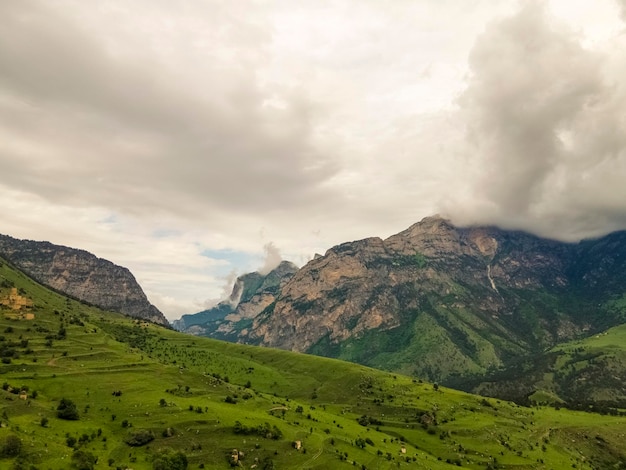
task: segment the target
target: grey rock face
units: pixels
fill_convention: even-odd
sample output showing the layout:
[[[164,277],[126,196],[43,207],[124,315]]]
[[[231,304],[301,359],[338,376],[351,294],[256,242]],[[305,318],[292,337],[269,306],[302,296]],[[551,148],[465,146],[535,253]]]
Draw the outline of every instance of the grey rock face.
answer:
[[[58,291],[101,308],[122,313],[132,317],[148,320],[159,324],[168,325],[168,321],[160,311],[149,302],[145,294],[129,270],[106,260],[101,259],[86,251],[57,245],[51,243],[17,239],[0,234],[0,255],[37,281]]]

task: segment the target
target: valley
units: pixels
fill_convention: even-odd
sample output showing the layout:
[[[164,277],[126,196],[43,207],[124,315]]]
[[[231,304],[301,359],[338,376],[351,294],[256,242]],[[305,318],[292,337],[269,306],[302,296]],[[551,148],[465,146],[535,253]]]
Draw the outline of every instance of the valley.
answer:
[[[235,304],[228,304],[231,311],[246,311],[247,315],[224,315],[222,304],[201,314],[184,316],[174,327],[188,333],[248,344],[268,346],[345,360],[450,386],[526,404],[534,393],[553,395],[553,401],[579,408],[603,400],[606,406],[624,407],[623,361],[610,353],[593,362],[593,371],[583,363],[574,365],[566,352],[559,350],[560,345],[576,344],[624,323],[624,286],[626,267],[626,233],[616,232],[599,239],[570,243],[548,240],[524,232],[508,231],[493,227],[458,227],[438,216],[426,218],[388,239],[371,238],[340,244],[274,284],[272,292],[257,291],[248,274],[238,278],[238,289],[248,286]],[[597,381],[603,383],[603,393],[594,393]],[[212,321],[204,321],[202,315],[213,315]],[[562,347],[584,349],[584,345]]]
[[[177,333],[157,325],[102,310],[56,294],[3,262],[0,272],[4,290],[16,288],[34,302],[32,321],[2,316],[2,425],[0,435],[3,468],[229,468],[234,461],[234,448],[243,468],[423,468],[442,469],[460,466],[472,468],[608,468],[626,460],[621,444],[626,428],[626,418],[535,406],[531,408],[500,400],[484,398],[408,377],[335,360],[273,349],[234,344]],[[59,419],[59,406],[65,399],[75,404],[77,419]],[[15,438],[21,443],[15,453]]]

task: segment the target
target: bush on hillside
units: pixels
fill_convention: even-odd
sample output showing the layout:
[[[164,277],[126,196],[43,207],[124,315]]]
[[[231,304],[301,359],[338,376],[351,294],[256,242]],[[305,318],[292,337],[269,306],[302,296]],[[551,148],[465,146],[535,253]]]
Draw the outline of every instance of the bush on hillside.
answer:
[[[68,420],[78,420],[79,416],[76,405],[70,400],[66,398],[62,398],[57,408],[57,417],[61,419]]]
[[[142,446],[154,440],[155,436],[153,432],[149,430],[139,430],[130,434],[125,440],[127,445],[135,447]]]
[[[93,454],[89,452],[82,450],[75,450],[72,455],[72,467],[78,470],[93,470],[98,460],[98,458]]]
[[[22,446],[22,442],[20,438],[12,434],[5,437],[2,441],[0,445],[0,457],[13,457],[17,456],[21,452]]]
[[[176,452],[169,448],[164,448],[154,457],[153,464],[153,470],[186,470],[188,466],[187,456],[182,452],[178,451]]]

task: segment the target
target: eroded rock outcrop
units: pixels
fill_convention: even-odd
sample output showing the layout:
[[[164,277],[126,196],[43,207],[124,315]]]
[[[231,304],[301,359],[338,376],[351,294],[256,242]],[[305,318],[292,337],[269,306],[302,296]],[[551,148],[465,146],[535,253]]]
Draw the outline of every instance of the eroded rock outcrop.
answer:
[[[166,318],[156,307],[152,305],[130,271],[107,260],[101,259],[86,251],[53,244],[52,243],[17,239],[0,234],[0,255],[37,281],[60,292],[107,310],[119,312],[135,318],[140,318],[168,326]]]

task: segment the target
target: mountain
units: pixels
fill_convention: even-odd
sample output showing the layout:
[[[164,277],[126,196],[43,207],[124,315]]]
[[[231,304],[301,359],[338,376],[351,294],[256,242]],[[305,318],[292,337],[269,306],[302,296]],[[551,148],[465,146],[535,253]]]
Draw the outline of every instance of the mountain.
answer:
[[[214,307],[195,314],[183,315],[181,319],[173,321],[173,327],[177,330],[196,335],[205,336],[221,339],[234,340],[241,334],[245,334],[253,319],[275,301],[277,295],[282,287],[298,270],[296,265],[288,261],[282,261],[279,265],[266,274],[255,272],[242,275],[236,279],[232,292],[229,298],[219,303]]]
[[[623,443],[626,416],[615,409],[616,417],[537,406],[532,408],[464,393],[412,378],[331,359],[192,336],[78,302],[43,286],[5,262],[0,260],[0,298],[13,295],[14,288],[22,302],[0,306],[0,376],[0,469],[81,469],[132,468],[136,470],[221,468],[294,469],[374,469],[421,468],[447,470],[460,467],[478,469],[623,469],[626,453]]]
[[[67,295],[102,308],[122,313],[129,316],[148,320],[159,324],[168,325],[168,321],[158,309],[152,305],[130,271],[107,260],[101,259],[86,251],[53,244],[52,243],[17,239],[4,235],[0,235],[0,256],[39,282]]]
[[[387,239],[373,238],[338,245],[305,265],[281,289],[274,302],[255,318],[249,328],[238,335],[237,341],[339,358],[462,387],[470,379],[510,366],[523,357],[532,357],[562,342],[587,336],[623,322],[626,302],[619,303],[626,291],[626,233],[618,232],[597,240],[569,243],[545,239],[523,232],[502,230],[495,227],[456,227],[447,219],[430,217]]]

